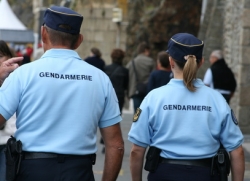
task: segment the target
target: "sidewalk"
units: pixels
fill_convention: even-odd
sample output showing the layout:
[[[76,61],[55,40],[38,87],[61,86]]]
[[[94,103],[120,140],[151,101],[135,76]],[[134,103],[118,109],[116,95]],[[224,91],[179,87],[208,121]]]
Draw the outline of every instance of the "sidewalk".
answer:
[[[243,146],[245,153],[245,181],[250,181],[250,135],[244,135],[244,141]]]

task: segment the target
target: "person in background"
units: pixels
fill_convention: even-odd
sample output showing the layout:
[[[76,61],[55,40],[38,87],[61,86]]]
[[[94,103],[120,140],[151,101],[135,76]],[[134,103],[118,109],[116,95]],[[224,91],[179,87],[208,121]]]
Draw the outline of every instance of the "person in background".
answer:
[[[31,59],[33,52],[33,45],[29,43],[29,44],[26,45],[26,50],[25,54],[31,58],[29,59]]]
[[[153,59],[149,57],[150,55],[150,46],[145,42],[143,42],[138,45],[137,50],[138,55],[132,60],[128,63],[126,67],[128,68],[129,72],[129,87],[128,96],[133,99],[134,111],[134,113],[139,106],[144,98],[144,94],[143,96],[139,95],[137,95],[136,87],[138,82],[140,82],[146,84],[148,83],[148,79],[150,74],[153,70],[155,67],[155,63]],[[145,85],[145,92],[147,92],[147,88]]]
[[[13,136],[16,130],[16,124],[15,126],[16,118],[14,114],[8,121],[3,128],[0,129],[0,180],[3,181],[5,180],[6,167],[5,163],[6,159],[5,160],[4,150],[6,146],[7,141],[10,137],[12,134]],[[4,63],[5,62],[9,59],[13,57],[13,54],[8,46],[5,41],[0,40],[0,67],[2,67]],[[4,81],[5,77],[4,77],[0,79],[2,80],[2,82]],[[1,73],[3,70],[0,69]]]
[[[142,181],[142,171],[145,152],[148,146],[152,154],[147,161],[153,165],[151,161],[157,160],[155,168],[145,167],[150,169],[148,176],[148,181],[154,181],[158,180],[171,181],[175,180],[182,181],[219,181],[221,176],[227,177],[227,173],[221,173],[219,168],[217,153],[221,144],[229,152],[231,161],[232,181],[243,181],[245,168],[244,151],[242,145],[244,138],[242,133],[239,127],[238,122],[233,112],[221,94],[205,85],[201,79],[196,78],[197,72],[204,60],[202,56],[204,43],[193,35],[186,33],[178,33],[171,37],[168,43],[167,53],[169,54],[170,65],[174,76],[167,85],[153,90],[146,96],[133,118],[133,123],[128,134],[128,140],[133,143],[130,155],[130,168],[132,177],[132,181]],[[226,155],[224,155],[224,161],[226,161]]]
[[[21,51],[19,47],[15,52],[16,56],[23,56],[23,53],[22,55]]]
[[[96,67],[97,68],[98,68],[103,71],[104,71],[105,61],[100,57],[102,56],[101,52],[98,48],[92,47],[94,48],[91,48],[90,52],[90,56],[85,59],[86,62]]]
[[[128,75],[128,69],[124,67],[123,66],[123,59],[125,55],[125,53],[123,50],[119,49],[113,49],[112,53],[111,54],[112,64],[106,66],[104,69],[105,72],[109,77],[115,90],[119,103],[120,112],[122,113],[122,109],[124,104],[125,95],[127,95],[125,93],[128,89],[129,76]]]
[[[10,49],[5,41],[1,40],[0,41],[0,63],[1,65],[4,61],[8,60],[8,59],[13,57],[13,55]]]
[[[40,59],[22,66],[15,70],[4,82],[0,90],[0,128],[17,111],[17,128],[14,137],[22,142],[22,152],[23,158],[21,162],[19,172],[16,176],[16,181],[36,181],[55,180],[94,181],[93,166],[97,149],[96,143],[97,129],[99,128],[105,143],[105,161],[102,178],[103,181],[115,181],[119,173],[122,162],[124,150],[124,145],[119,122],[122,120],[116,95],[108,76],[105,73],[83,61],[79,56],[75,50],[79,47],[83,40],[83,36],[80,32],[83,16],[68,8],[56,6],[52,6],[45,11],[43,19],[44,23],[41,27],[41,35],[43,43],[44,53]]]
[[[125,55],[125,53],[123,50],[119,49],[113,49],[111,53],[112,64],[111,62],[111,64],[104,67],[104,71],[109,77],[111,81],[115,91],[118,99],[119,107],[121,113],[122,115],[122,110],[124,103],[125,95],[125,91],[127,91],[128,87],[128,70],[122,65],[123,63],[123,59]],[[102,153],[105,153],[105,146],[103,146]],[[102,138],[100,140],[101,145],[102,144],[104,144],[104,142]]]
[[[9,75],[9,74],[19,67],[19,66],[21,63],[23,59],[23,57],[15,57],[11,58],[7,60],[2,63],[1,62],[0,69],[0,86],[2,85],[4,81]]]
[[[27,44],[25,49],[22,50],[22,54],[23,58],[22,65],[26,64],[31,62],[31,57],[33,53],[33,49],[31,44]]]
[[[164,51],[162,51],[158,53],[157,58],[157,67],[158,69],[153,71],[150,75],[147,87],[148,91],[149,92],[154,89],[162,86],[167,84],[170,80],[172,77],[173,79],[173,74],[170,67],[169,62],[169,58],[168,54]]]
[[[38,43],[36,51],[34,53],[33,59],[35,60],[40,59],[44,52],[42,45],[42,43]]]
[[[230,100],[233,96],[236,89],[237,85],[235,78],[235,77],[232,71],[227,65],[223,57],[223,54],[221,50],[214,50],[211,54],[209,59],[211,66],[206,72],[203,81],[206,85],[216,90],[221,93],[226,100],[229,105],[230,101]]]
[[[29,56],[25,54],[23,56],[22,66],[23,65],[31,62],[31,60],[30,56]]]

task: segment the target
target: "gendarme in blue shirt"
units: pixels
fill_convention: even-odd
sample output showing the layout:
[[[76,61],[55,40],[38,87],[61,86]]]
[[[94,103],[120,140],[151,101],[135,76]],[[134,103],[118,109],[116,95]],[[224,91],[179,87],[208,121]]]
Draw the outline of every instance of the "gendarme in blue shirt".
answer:
[[[90,65],[82,60],[75,51],[63,49],[52,49],[45,52],[41,59],[23,66],[14,71],[5,81],[0,90],[0,112],[7,121],[16,111],[17,115],[17,129],[15,137],[23,142],[23,151],[46,152],[51,152],[65,154],[73,154],[82,155],[95,153],[97,151],[96,142],[96,132],[98,127],[103,128],[113,125],[121,121],[120,113],[117,98],[109,78],[100,70]]]
[[[183,80],[171,79],[168,84],[159,88],[152,90],[145,98],[140,106],[141,112],[137,121],[133,123],[127,138],[133,143],[142,147],[154,146],[162,150],[161,156],[165,158],[180,159],[194,159],[209,158],[215,155],[219,147],[221,142],[227,151],[231,151],[239,147],[243,142],[243,137],[233,113],[225,100],[220,93],[204,85],[204,83],[199,79],[195,80],[194,84],[197,88],[197,92],[190,92],[184,85]]]

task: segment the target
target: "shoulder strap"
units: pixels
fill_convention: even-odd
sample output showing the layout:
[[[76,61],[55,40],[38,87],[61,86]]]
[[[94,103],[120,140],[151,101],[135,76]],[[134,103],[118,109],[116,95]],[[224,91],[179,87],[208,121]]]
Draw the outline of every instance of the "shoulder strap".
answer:
[[[112,74],[113,76],[116,71],[117,73],[117,70],[121,67],[117,66],[119,67],[115,67],[117,68],[111,73],[109,77],[111,78],[112,76]]]
[[[134,60],[133,58],[132,63],[135,74],[137,84],[139,82],[138,77],[138,76],[135,66]]]

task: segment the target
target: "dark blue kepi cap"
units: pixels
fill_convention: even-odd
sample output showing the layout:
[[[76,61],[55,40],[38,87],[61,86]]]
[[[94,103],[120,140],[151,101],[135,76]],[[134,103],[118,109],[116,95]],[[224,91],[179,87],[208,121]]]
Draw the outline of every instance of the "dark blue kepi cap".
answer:
[[[83,16],[68,8],[64,7],[54,6],[52,6],[46,10],[44,16],[44,21],[45,25],[54,30],[72,34],[79,34],[81,26],[83,20]]]
[[[202,58],[202,54],[204,45],[203,41],[200,40],[193,35],[192,34],[184,33],[177,33],[179,34],[175,34],[169,41],[168,44],[168,48],[166,52],[174,59],[178,61],[186,62],[186,60],[184,58],[185,56],[190,55],[195,55],[197,60],[201,60]]]

